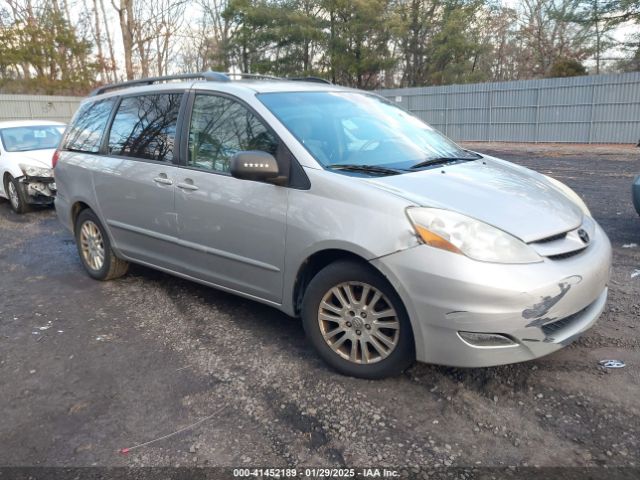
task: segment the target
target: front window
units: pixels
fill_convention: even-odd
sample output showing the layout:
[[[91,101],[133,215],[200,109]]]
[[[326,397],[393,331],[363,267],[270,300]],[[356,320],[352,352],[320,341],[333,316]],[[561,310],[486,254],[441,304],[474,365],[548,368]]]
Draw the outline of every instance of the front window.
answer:
[[[261,101],[307,149],[325,167],[337,167],[341,165],[383,167],[402,171],[418,166],[430,164],[430,160],[445,159],[473,160],[479,157],[465,150],[417,118],[385,100],[370,94],[354,92],[288,92],[284,93],[267,93],[259,95]]]
[[[224,97],[206,94],[199,94],[195,97],[189,133],[188,155],[187,164],[191,167],[225,173],[229,173],[231,157],[240,151],[253,150],[259,150],[275,155],[277,148],[277,140],[258,117],[237,101]]]
[[[64,126],[50,125],[44,126],[26,126],[6,128],[0,130],[0,136],[5,151],[10,152],[19,152],[36,150],[51,149],[57,148],[64,131]]]

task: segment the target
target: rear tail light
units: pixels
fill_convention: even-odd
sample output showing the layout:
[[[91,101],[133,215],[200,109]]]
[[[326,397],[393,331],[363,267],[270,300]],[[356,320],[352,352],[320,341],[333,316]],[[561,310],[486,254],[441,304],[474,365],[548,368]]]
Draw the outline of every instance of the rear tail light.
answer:
[[[53,155],[52,158],[52,168],[55,168],[57,164],[60,157],[60,151],[58,150],[56,150]]]

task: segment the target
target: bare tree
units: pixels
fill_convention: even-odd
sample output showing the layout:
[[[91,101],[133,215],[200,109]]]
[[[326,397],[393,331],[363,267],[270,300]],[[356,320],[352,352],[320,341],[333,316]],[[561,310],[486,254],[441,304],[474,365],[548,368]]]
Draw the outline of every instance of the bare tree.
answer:
[[[134,40],[135,20],[133,12],[133,6],[134,0],[111,0],[112,4],[118,15],[124,52],[125,70],[127,80],[134,80],[133,53],[134,55]]]
[[[523,40],[521,55],[523,59],[522,65],[524,77],[540,77],[548,74],[555,61],[566,58],[582,61],[589,57],[591,47],[589,29],[570,20],[575,16],[579,3],[575,0],[523,0],[520,15],[520,26],[519,33]]]
[[[147,37],[150,41],[147,51],[148,56],[151,58],[155,57],[156,71],[156,75],[165,75],[169,73],[169,64],[177,47],[176,36],[183,26],[186,7],[186,0],[157,0],[150,8],[150,17],[148,22]],[[153,52],[150,51],[153,46]]]
[[[116,0],[111,0],[119,18],[125,61],[125,71],[128,80],[132,79],[138,74],[143,77],[150,76],[154,69],[159,75],[167,72],[171,53],[176,47],[174,37],[181,28],[186,6],[186,0],[158,0],[154,2],[146,2],[134,0]],[[134,61],[139,65],[137,69],[134,65]]]
[[[105,29],[105,36],[109,53],[110,60],[111,80],[113,82],[117,81],[117,64],[115,56],[112,38],[110,31],[110,26],[107,15],[104,3],[104,0],[99,0],[101,14]]]

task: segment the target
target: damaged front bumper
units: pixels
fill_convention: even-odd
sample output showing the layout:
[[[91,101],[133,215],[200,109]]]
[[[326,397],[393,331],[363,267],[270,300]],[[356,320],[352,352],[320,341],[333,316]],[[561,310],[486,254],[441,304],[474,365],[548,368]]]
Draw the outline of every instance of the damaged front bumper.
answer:
[[[22,198],[26,199],[27,203],[34,205],[49,205],[53,203],[56,195],[56,185],[53,177],[40,177],[24,176],[17,179],[17,185],[22,194]]]
[[[608,239],[600,227],[596,225],[593,238],[588,248],[569,258],[553,260],[545,258],[543,262],[524,265],[504,265],[480,262],[423,245],[376,259],[372,263],[386,275],[402,297],[409,314],[415,339],[417,359],[424,362],[461,367],[481,367],[526,361],[554,352],[576,339],[594,324],[605,306],[611,262],[611,247]]]

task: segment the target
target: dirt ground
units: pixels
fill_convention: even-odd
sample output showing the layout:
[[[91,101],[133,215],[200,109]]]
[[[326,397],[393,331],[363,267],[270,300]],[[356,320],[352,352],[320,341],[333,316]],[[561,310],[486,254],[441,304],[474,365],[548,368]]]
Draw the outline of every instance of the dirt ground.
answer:
[[[567,183],[582,196],[610,237],[615,252],[608,307],[595,327],[570,347],[534,362],[494,368],[460,369],[418,364],[399,377],[380,381],[367,381],[339,376],[319,360],[306,341],[299,322],[265,306],[135,265],[124,279],[104,283],[93,281],[82,270],[71,235],[60,226],[51,208],[20,216],[12,214],[7,202],[0,203],[0,466],[263,466],[371,466],[400,468],[401,474],[411,476],[412,467],[419,467],[421,476],[455,467],[640,467],[640,219],[631,205],[630,186],[634,175],[640,174],[640,150],[632,147],[471,144],[467,146],[533,168]],[[201,423],[182,433],[123,455],[118,450],[159,437],[204,419]],[[620,359],[627,363],[624,369],[606,370],[597,365],[601,359]]]

